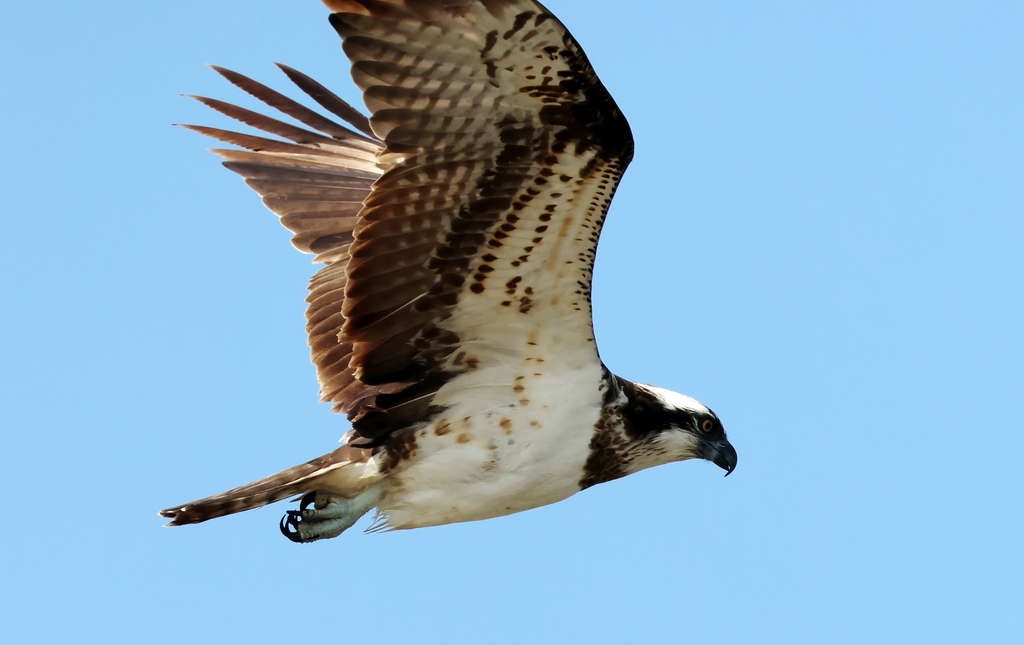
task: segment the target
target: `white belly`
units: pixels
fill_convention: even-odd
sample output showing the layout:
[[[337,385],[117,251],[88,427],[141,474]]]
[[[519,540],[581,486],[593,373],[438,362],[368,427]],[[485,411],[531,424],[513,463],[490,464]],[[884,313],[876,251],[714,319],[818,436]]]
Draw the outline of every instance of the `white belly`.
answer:
[[[389,475],[387,492],[378,507],[389,528],[411,528],[485,519],[509,514],[561,501],[579,491],[579,484],[602,403],[602,368],[596,357],[585,365],[553,367],[528,360],[515,370],[506,367],[477,370],[454,379],[439,394],[438,401],[450,395],[462,402],[449,408],[417,434],[416,449],[402,469]]]

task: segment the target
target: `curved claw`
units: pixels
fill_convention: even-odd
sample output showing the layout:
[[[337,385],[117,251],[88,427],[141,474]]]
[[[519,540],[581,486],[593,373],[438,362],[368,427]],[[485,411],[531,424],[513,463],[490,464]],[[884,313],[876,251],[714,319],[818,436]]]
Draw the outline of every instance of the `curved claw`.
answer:
[[[301,511],[288,510],[282,518],[279,527],[282,534],[291,541],[297,543],[302,543],[303,541],[298,530],[298,525],[301,520]]]
[[[383,493],[383,482],[375,482],[352,497],[346,497],[323,491],[318,495],[316,491],[307,492],[300,499],[299,509],[286,511],[279,524],[280,532],[292,542],[307,543],[335,537],[354,525],[356,521],[377,504],[381,500]]]

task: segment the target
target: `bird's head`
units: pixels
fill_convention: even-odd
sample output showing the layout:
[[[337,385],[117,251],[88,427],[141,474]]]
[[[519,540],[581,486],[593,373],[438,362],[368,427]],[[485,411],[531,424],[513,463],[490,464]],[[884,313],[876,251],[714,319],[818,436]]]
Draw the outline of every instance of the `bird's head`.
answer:
[[[626,417],[630,419],[635,432],[642,433],[650,446],[656,449],[655,454],[660,456],[662,462],[701,458],[712,462],[730,474],[737,466],[737,453],[728,440],[723,425],[718,417],[712,410],[691,397],[661,388],[635,382],[635,390],[627,406]]]

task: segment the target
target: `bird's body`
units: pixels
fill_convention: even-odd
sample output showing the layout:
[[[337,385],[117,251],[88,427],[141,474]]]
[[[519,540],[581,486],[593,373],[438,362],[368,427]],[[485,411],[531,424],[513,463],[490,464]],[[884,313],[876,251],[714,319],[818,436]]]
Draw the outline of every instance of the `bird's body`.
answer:
[[[406,467],[395,475],[379,507],[393,528],[408,528],[490,518],[558,502],[579,491],[593,429],[602,411],[602,397],[598,387],[602,374],[591,366],[550,365],[551,376],[535,371],[549,367],[526,362],[510,369],[484,370],[469,383],[461,384],[456,379],[450,385],[454,403],[414,435],[412,451]],[[565,391],[580,393],[566,402]]]
[[[320,458],[220,495],[162,511],[175,524],[193,523],[303,494],[302,505],[282,520],[282,531],[297,542],[335,536],[375,507],[384,528],[411,528],[496,517],[560,501],[583,489],[661,463],[701,456],[731,471],[737,459],[715,414],[689,397],[614,377],[599,359],[591,321],[590,285],[598,238],[607,209],[633,151],[630,128],[566,28],[534,0],[325,0],[372,115],[369,122],[317,83],[287,67],[282,69],[312,98],[363,134],[358,134],[239,74],[218,69],[229,80],[314,130],[298,128],[218,101],[200,99],[210,107],[291,142],[193,126],[188,127],[248,150],[217,150],[295,234],[294,244],[328,265],[311,281],[307,327],[323,397],[354,422],[343,447]]]

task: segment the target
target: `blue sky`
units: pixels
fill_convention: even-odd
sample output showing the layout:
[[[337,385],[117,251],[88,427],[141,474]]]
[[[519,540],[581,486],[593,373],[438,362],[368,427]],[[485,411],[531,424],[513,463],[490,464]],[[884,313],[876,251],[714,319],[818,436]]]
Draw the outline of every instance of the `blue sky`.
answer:
[[[179,93],[203,94],[254,105],[203,65],[216,62],[286,90],[273,60],[291,65],[358,101],[325,9],[316,1],[3,3],[0,133],[4,235],[0,236],[0,428],[0,480],[6,519],[0,537],[0,628],[9,642],[198,643],[362,642],[951,643],[1022,641],[1024,387],[1024,4],[1007,2],[631,2],[550,0],[549,6],[575,34],[631,123],[638,150],[606,225],[596,273],[595,319],[603,360],[620,375],[690,393],[718,411],[741,458],[728,480],[710,463],[673,464],[592,489],[558,505],[492,521],[379,535],[351,531],[337,540],[296,547],[276,532],[284,504],[182,530],[162,528],[157,509],[234,486],[332,450],[347,424],[318,402],[303,329],[304,285],[314,269],[249,189],[205,150],[209,143],[171,123],[228,123]]]

